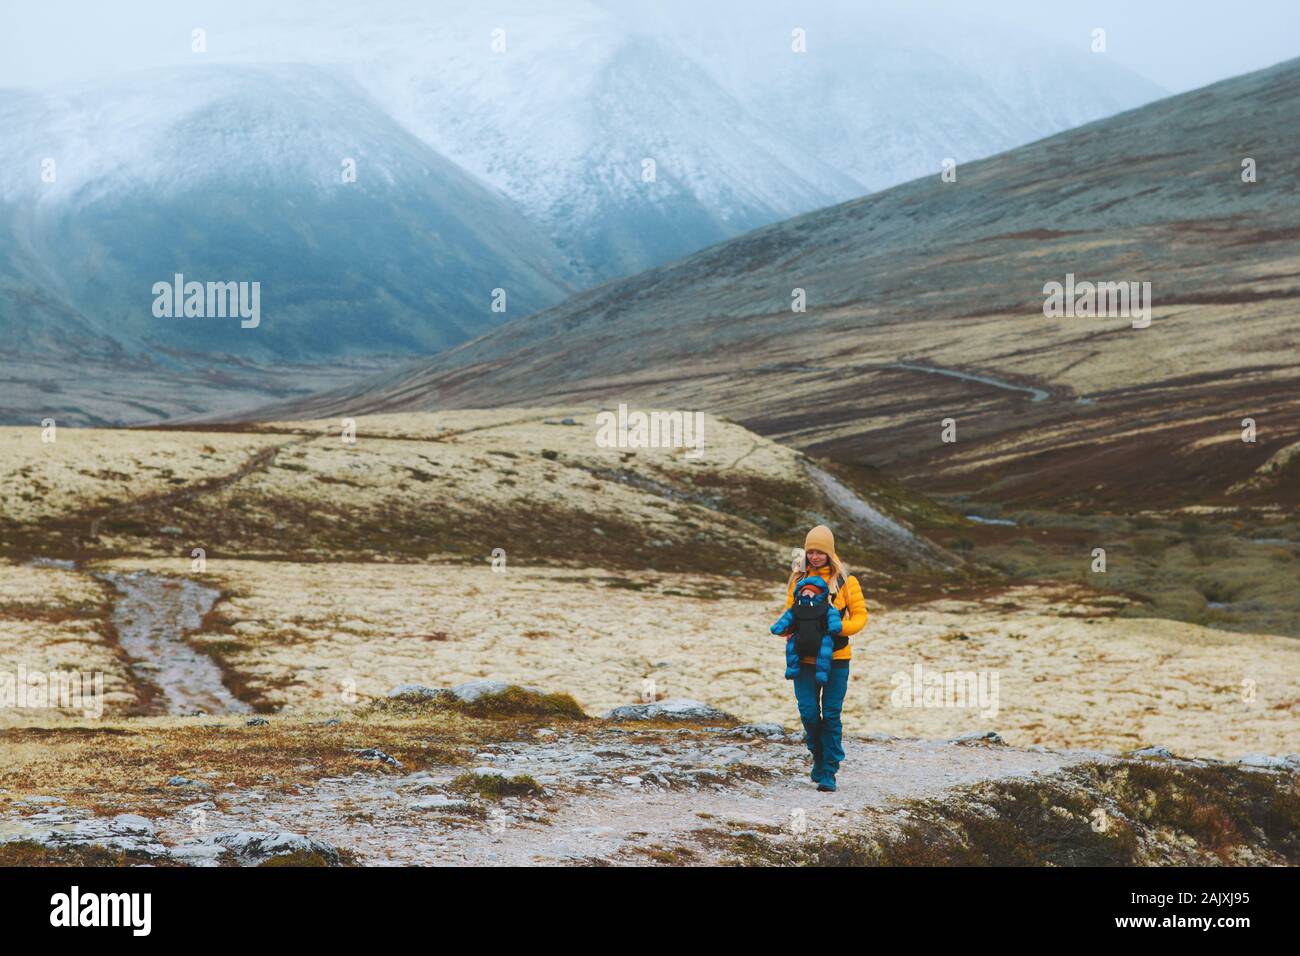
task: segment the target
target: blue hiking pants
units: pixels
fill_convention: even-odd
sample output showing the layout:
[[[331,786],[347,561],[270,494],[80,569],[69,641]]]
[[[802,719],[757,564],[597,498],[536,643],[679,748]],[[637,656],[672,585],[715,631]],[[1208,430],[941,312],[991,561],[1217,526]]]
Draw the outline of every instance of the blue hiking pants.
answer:
[[[805,743],[813,757],[813,780],[820,782],[825,773],[833,780],[843,758],[841,713],[849,676],[849,660],[834,660],[825,687],[817,683],[814,664],[801,664],[797,675],[793,681],[800,717],[805,730]]]

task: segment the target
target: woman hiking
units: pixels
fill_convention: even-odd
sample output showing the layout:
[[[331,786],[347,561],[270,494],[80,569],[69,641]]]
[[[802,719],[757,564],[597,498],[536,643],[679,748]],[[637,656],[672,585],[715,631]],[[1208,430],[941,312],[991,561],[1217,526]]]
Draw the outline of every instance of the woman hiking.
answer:
[[[868,613],[859,583],[836,554],[832,531],[824,525],[817,525],[806,536],[803,559],[795,563],[789,580],[785,611],[790,611],[795,606],[796,590],[811,592],[809,578],[820,579],[829,591],[829,604],[838,613],[839,629],[834,628],[836,614],[827,614],[828,622],[823,628],[830,637],[831,651],[829,669],[814,656],[800,657],[796,673],[792,660],[790,668],[799,712],[805,731],[805,742],[814,759],[810,775],[820,792],[836,791],[835,775],[843,758],[841,711],[848,684],[851,645],[849,639],[867,624]],[[790,618],[784,615],[772,631],[780,633]]]

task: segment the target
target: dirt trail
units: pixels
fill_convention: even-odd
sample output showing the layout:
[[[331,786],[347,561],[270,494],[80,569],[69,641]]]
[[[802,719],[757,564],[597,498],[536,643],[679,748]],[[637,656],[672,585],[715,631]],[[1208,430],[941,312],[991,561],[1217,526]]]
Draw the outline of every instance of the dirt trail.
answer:
[[[447,786],[464,769],[387,775],[372,772],[321,780],[316,786],[292,796],[265,792],[222,792],[204,807],[204,826],[221,832],[289,830],[356,853],[361,862],[373,865],[511,865],[586,862],[645,863],[643,850],[687,844],[704,862],[720,854],[697,838],[702,831],[781,827],[792,840],[791,820],[806,819],[805,838],[866,827],[900,799],[937,796],[951,788],[997,778],[1052,772],[1078,762],[1107,758],[1095,752],[1032,751],[935,741],[848,739],[837,793],[818,793],[807,776],[808,756],[796,733],[745,738],[723,729],[647,733],[609,728],[583,735],[550,735],[534,741],[489,746],[479,755],[481,772],[531,776],[548,790],[540,799],[508,798],[495,803],[467,799]],[[186,841],[197,846],[192,813],[181,812],[159,828],[164,842]]]
[[[853,520],[865,526],[875,535],[883,538],[895,549],[913,557],[928,565],[948,569],[956,568],[961,561],[872,506],[829,472],[811,463],[805,463],[806,471],[832,502]]]
[[[895,368],[961,379],[991,386],[1004,390],[1029,394],[1033,402],[1043,401],[1051,397],[1052,393],[1048,390],[1032,386],[1019,385],[985,374],[975,373],[929,365],[905,362],[897,362],[885,367]]]

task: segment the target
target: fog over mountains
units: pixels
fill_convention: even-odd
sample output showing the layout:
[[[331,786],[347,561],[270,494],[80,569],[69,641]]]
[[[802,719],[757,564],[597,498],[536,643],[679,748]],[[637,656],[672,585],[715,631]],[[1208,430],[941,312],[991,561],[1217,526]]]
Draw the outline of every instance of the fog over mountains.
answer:
[[[610,0],[488,0],[464,11],[435,6],[413,11],[408,3],[389,0],[362,12],[332,3],[293,31],[303,55],[347,65],[366,88],[415,134],[510,197],[571,256],[573,266],[595,280],[630,274],[774,221],[902,182],[937,169],[944,158],[971,160],[1155,99],[1164,91],[1104,57],[1087,52],[1086,37],[1072,50],[1013,35],[982,20],[925,4],[832,2],[796,14],[772,0],[633,5]],[[276,56],[269,32],[230,40],[244,58]],[[655,182],[644,182],[643,162],[655,160]],[[794,53],[794,29],[802,30],[806,52]]]
[[[28,387],[63,396],[56,409],[76,420],[136,420],[116,407],[91,412],[76,397],[91,376],[56,368],[67,357],[118,364],[143,361],[210,374],[220,362],[335,363],[428,354],[560,301],[585,287],[666,263],[741,233],[937,170],[944,158],[966,161],[1159,97],[1160,89],[1102,56],[1043,44],[914,4],[830,4],[794,19],[776,3],[658,4],[652,14],[607,0],[491,0],[468,8],[381,0],[364,8],[335,1],[276,11],[205,35],[206,52],[191,52],[188,37],[110,77],[72,85],[0,90],[0,320],[8,331],[0,360],[11,387],[0,399],[0,415],[23,417]],[[162,319],[152,315],[153,285],[180,273],[193,282],[261,282],[262,321],[254,331],[224,319]],[[23,376],[33,358],[45,363],[38,386]],[[149,417],[182,410],[150,402]],[[347,160],[356,161],[355,183],[341,177]],[[492,308],[498,288],[508,293],[505,311]],[[203,397],[185,409],[223,408]]]

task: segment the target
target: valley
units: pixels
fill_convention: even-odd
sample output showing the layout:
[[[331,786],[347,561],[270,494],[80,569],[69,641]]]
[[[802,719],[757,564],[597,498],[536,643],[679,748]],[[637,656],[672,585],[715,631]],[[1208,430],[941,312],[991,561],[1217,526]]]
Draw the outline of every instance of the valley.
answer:
[[[213,34],[213,56],[157,51],[129,71],[45,88],[0,90],[0,866],[476,865],[1273,866],[1300,864],[1300,59],[1171,96],[1107,58],[946,11],[929,22],[908,4],[827,4],[794,28],[778,4],[673,0],[637,9],[609,0],[495,0],[455,10],[384,0],[364,13],[328,0],[285,31],[272,11]],[[869,621],[852,639],[840,790],[816,788],[775,621],[808,530],[821,524],[862,588]]]
[[[0,673],[96,672],[103,684],[102,717],[49,703],[0,708],[0,860],[252,866],[269,861],[380,864],[768,863],[844,856],[870,866],[925,853],[972,852],[911,831],[973,814],[1018,814],[1015,794],[1043,792],[1085,818],[1093,805],[1116,815],[1124,840],[1090,841],[1064,816],[1050,844],[1016,843],[1025,861],[1283,862],[1291,851],[1280,832],[1204,833],[1142,818],[1126,781],[1187,787],[1231,814],[1259,815],[1288,776],[1300,697],[1300,643],[1249,625],[1285,626],[1276,594],[1255,607],[1224,590],[1232,611],[1149,605],[1133,590],[1210,550],[1251,548],[1211,515],[1170,534],[1165,516],[1104,530],[1147,563],[1136,572],[1121,545],[1106,576],[1082,574],[1095,533],[1081,526],[1072,559],[1054,515],[1017,511],[979,521],[882,476],[805,454],[709,416],[700,450],[602,447],[596,410],[570,406],[362,416],[349,443],[336,420],[142,430],[69,429],[43,444],[39,429],[1,429],[7,498],[0,534]],[[813,803],[779,648],[765,628],[780,608],[790,550],[813,522],[830,521],[867,596],[871,619],[855,645],[845,722],[852,754],[839,795]],[[994,706],[898,705],[896,688],[920,669],[932,674],[996,674]],[[1244,582],[1269,565],[1294,578],[1300,533],[1292,521],[1233,561]]]

